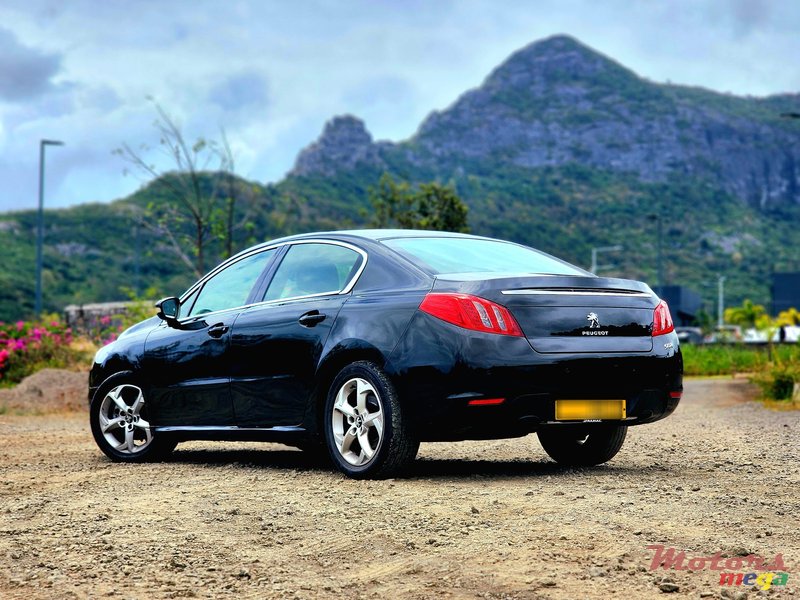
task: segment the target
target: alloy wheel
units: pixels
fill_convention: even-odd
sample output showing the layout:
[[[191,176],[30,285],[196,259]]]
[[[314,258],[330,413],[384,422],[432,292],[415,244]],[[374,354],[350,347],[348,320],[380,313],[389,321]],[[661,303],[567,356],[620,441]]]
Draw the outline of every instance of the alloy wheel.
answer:
[[[99,412],[99,423],[100,431],[108,445],[118,452],[125,454],[135,454],[145,449],[153,440],[149,422],[143,418],[142,412],[145,402],[143,392],[139,387],[129,384],[123,384],[112,388],[105,396],[102,401]]]
[[[343,384],[339,390],[333,404],[331,425],[335,445],[342,458],[353,466],[361,466],[370,462],[378,451],[383,440],[384,428],[384,412],[380,396],[374,386],[367,380],[360,378],[352,378]]]

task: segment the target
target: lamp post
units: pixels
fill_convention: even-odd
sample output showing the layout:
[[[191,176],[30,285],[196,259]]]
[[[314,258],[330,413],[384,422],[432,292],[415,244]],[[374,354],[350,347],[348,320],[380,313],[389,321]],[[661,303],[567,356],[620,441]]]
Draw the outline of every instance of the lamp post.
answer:
[[[44,216],[43,212],[44,198],[45,164],[45,147],[49,145],[54,146],[59,146],[64,145],[62,141],[42,139],[40,143],[39,172],[39,193],[38,212],[37,235],[36,258],[36,282],[35,313],[38,318],[41,314],[42,310],[42,280],[43,258]]]
[[[726,279],[726,276],[718,275],[718,328],[721,329],[724,324],[724,283]]]
[[[609,246],[593,247],[591,251],[591,265],[590,272],[595,274],[599,268],[606,268],[605,266],[603,267],[598,266],[597,261],[597,257],[598,253],[619,251],[624,248],[620,245],[612,245],[614,246]]]

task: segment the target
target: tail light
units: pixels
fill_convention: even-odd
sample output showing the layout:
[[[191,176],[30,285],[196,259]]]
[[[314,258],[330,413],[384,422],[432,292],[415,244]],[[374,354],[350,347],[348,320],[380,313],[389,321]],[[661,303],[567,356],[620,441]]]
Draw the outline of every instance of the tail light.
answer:
[[[516,336],[523,336],[522,331],[513,316],[505,307],[482,298],[472,295],[452,293],[430,293],[425,297],[420,306],[420,310],[437,318],[466,329],[489,333]]]
[[[674,331],[674,325],[668,306],[665,301],[661,300],[654,310],[652,334],[653,337],[670,333],[670,332]]]

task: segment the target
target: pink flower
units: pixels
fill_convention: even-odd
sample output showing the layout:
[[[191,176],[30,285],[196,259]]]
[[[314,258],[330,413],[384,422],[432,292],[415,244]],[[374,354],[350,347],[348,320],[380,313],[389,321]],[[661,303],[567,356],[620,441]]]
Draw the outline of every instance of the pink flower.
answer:
[[[51,327],[58,327],[60,325],[59,322],[55,321],[52,321],[50,324]]]
[[[16,323],[16,327],[18,331],[22,331],[25,325],[24,321],[19,321]]]
[[[4,349],[0,351],[0,364],[6,361],[9,355],[9,354],[8,350]]]
[[[100,321],[102,325],[109,325],[111,321],[111,317],[109,316],[105,316],[101,317]]]

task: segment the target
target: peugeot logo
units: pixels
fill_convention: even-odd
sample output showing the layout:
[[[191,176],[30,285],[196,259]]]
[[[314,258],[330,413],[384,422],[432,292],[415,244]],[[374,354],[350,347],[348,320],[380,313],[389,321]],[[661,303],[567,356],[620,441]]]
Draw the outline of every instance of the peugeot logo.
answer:
[[[595,329],[600,327],[598,315],[594,312],[590,312],[587,316],[587,320],[589,321],[589,329]]]

